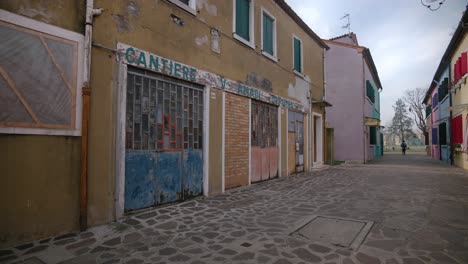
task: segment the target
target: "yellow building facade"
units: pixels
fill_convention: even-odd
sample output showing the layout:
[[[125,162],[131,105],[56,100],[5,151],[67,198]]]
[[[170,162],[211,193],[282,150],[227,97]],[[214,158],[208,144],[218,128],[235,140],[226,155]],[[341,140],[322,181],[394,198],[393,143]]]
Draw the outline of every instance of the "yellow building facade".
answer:
[[[324,95],[324,52],[328,47],[283,0],[179,1],[123,1],[101,0],[88,7],[88,11],[99,8],[101,14],[86,24],[86,4],[94,1],[59,1],[43,6],[42,2],[22,0],[0,2],[2,29],[13,37],[35,38],[44,57],[49,58],[45,68],[55,72],[56,92],[45,97],[57,118],[46,123],[47,111],[33,110],[40,102],[31,101],[32,109],[14,111],[7,117],[0,115],[0,144],[8,150],[0,164],[8,174],[1,178],[1,207],[9,216],[0,220],[0,245],[8,245],[77,230],[83,228],[111,222],[134,210],[188,199],[201,195],[215,195],[230,189],[305,172],[324,163],[325,108]],[[37,92],[32,85],[19,82],[14,77],[5,87],[31,90],[38,95],[47,94],[47,90]],[[4,69],[11,62],[27,75],[34,76],[34,70],[15,62],[16,57],[5,57],[0,66]],[[12,42],[20,59],[31,56]],[[90,68],[86,67],[87,42],[91,52]],[[40,68],[33,57],[30,65]],[[89,123],[86,104],[89,95]],[[4,80],[13,73],[4,71]]]

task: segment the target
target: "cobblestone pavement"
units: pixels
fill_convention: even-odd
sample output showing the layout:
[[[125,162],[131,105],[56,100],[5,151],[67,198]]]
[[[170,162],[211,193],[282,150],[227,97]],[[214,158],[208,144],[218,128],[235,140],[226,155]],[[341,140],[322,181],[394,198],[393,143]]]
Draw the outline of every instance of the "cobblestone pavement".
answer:
[[[25,260],[29,263],[189,263],[195,264],[208,263],[361,263],[371,264],[468,263],[468,172],[444,165],[425,156],[410,154],[404,157],[395,154],[365,165],[342,165],[308,174],[279,179],[228,192],[226,194],[138,212],[120,222],[94,228],[82,233],[73,233],[0,250],[0,262],[15,263]],[[372,221],[373,226],[365,239],[357,250],[314,241],[292,233],[316,215]]]

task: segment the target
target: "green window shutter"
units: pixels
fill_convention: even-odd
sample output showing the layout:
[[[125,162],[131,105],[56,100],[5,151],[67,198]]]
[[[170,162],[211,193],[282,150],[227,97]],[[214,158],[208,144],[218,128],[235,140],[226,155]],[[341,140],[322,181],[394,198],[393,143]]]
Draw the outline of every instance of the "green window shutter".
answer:
[[[294,39],[294,70],[296,70],[298,72],[302,72],[302,60],[301,47],[301,43],[299,39],[295,38]]]
[[[369,134],[370,141],[370,145],[376,145],[376,137],[377,132],[376,127],[370,127]]]
[[[370,80],[366,80],[366,94],[368,98],[369,98],[372,103],[375,103],[375,93],[374,88],[370,82],[368,81]]]
[[[236,31],[235,33],[239,36],[243,38],[248,41],[250,41],[250,33],[249,35],[250,29],[250,0],[236,0]]]
[[[274,56],[273,43],[273,24],[274,22],[272,18],[266,14],[263,14],[263,51],[273,56]]]

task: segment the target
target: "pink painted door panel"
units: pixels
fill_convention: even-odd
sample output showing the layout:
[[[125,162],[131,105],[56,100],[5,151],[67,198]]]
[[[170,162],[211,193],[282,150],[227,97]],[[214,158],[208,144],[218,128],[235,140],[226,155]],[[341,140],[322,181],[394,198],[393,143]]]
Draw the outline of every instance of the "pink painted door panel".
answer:
[[[278,147],[270,147],[268,151],[269,153],[269,163],[270,161],[269,168],[269,177],[270,179],[275,178],[278,176],[278,154],[279,152]]]
[[[256,147],[252,146],[251,149],[251,182],[260,182],[262,179],[262,148],[260,147]]]
[[[261,173],[261,180],[264,181],[269,179],[269,150],[268,152],[269,148],[267,147],[263,148],[262,149],[262,153],[261,158],[262,162]]]

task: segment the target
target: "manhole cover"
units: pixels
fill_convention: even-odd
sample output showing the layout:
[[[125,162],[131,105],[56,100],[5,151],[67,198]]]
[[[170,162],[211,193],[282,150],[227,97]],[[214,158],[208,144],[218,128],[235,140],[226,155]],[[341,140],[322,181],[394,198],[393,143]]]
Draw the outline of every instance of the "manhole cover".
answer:
[[[293,233],[293,235],[299,235],[315,242],[319,242],[341,247],[347,247],[356,250],[366,237],[374,222],[339,218],[320,216],[316,216],[308,221]]]

